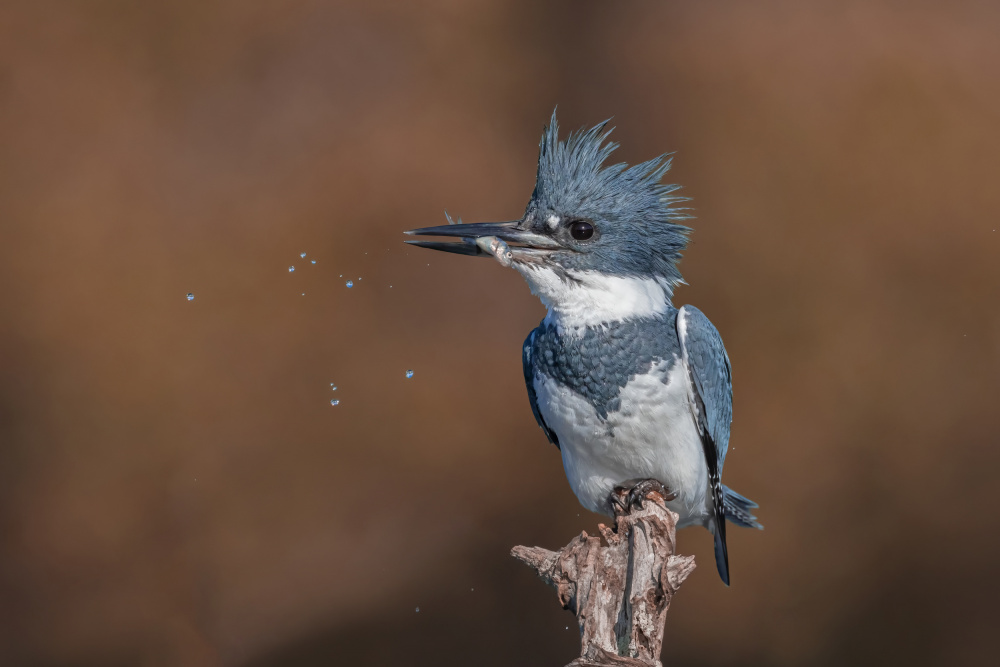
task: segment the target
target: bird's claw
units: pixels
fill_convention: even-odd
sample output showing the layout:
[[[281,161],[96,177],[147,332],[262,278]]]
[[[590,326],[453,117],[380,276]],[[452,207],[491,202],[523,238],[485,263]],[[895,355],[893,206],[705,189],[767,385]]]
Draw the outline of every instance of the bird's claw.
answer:
[[[610,503],[615,514],[624,514],[633,509],[642,509],[644,501],[648,498],[648,494],[655,493],[662,497],[665,502],[676,499],[676,493],[672,492],[656,479],[632,479],[616,486],[610,496]]]

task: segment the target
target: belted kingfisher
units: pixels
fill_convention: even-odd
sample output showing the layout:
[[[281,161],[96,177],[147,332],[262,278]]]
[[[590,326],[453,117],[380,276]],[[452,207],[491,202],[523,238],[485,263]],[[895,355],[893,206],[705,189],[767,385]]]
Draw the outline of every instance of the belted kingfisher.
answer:
[[[678,223],[690,216],[673,204],[685,199],[671,195],[679,187],[660,183],[671,162],[666,154],[632,167],[623,164],[603,165],[618,145],[608,141],[607,121],[560,141],[555,112],[541,139],[535,188],[522,219],[510,222],[448,225],[411,230],[408,234],[459,238],[459,242],[409,241],[418,246],[460,254],[490,256],[519,272],[549,311],[540,325],[529,334],[523,346],[522,363],[532,413],[548,439],[560,449],[568,482],[583,506],[592,511],[613,515],[617,488],[660,486],[669,508],[679,515],[678,527],[699,524],[713,532],[717,567],[724,584],[730,584],[725,519],[743,527],[762,528],[750,511],[758,505],[720,483],[733,413],[730,363],[718,331],[702,312],[689,304],[676,309],[671,302],[674,287],[683,281],[677,267],[690,229]],[[642,501],[633,494],[629,502]]]

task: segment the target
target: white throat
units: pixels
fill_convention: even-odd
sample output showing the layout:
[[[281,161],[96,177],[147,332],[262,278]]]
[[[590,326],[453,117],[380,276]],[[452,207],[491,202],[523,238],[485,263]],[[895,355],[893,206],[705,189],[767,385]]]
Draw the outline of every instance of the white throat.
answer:
[[[550,268],[517,262],[514,267],[524,276],[532,291],[548,309],[546,323],[572,330],[635,318],[655,316],[668,311],[672,294],[672,285],[664,279],[614,276],[592,271],[566,271],[571,280],[565,280]]]

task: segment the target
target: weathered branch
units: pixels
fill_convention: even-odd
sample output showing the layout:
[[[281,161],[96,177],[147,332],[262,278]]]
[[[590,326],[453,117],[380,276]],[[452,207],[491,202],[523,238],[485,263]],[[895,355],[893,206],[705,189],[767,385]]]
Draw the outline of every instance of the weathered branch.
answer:
[[[678,556],[674,554],[677,515],[665,508],[661,494],[649,492],[641,509],[634,508],[616,517],[614,530],[600,523],[599,530],[606,544],[584,532],[558,552],[536,547],[517,546],[511,551],[514,557],[535,569],[541,579],[556,589],[560,603],[576,615],[581,634],[581,656],[566,667],[617,666],[658,667],[666,615],[673,595],[695,567],[694,556]]]

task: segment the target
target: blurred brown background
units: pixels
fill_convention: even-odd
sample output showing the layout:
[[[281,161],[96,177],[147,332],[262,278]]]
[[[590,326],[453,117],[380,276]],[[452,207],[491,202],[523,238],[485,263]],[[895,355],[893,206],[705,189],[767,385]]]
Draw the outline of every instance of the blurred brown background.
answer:
[[[735,421],[726,482],[760,502],[764,532],[730,530],[733,587],[724,589],[713,570],[709,534],[691,528],[679,540],[702,564],[670,610],[665,663],[689,665],[993,664],[999,532],[997,488],[1000,384],[1000,4],[985,2],[462,3],[186,1],[167,2],[3,3],[0,16],[0,665],[565,665],[577,652],[577,633],[553,594],[506,554],[514,543],[560,546],[599,518],[581,511],[527,405],[520,367],[520,343],[544,312],[517,275],[489,262],[408,249],[400,231],[443,222],[444,208],[468,221],[516,218],[531,194],[539,133],[556,103],[567,130],[614,116],[620,159],[633,162],[675,150],[671,181],[683,184],[697,216],[677,303],[696,303],[722,330],[734,366]]]

